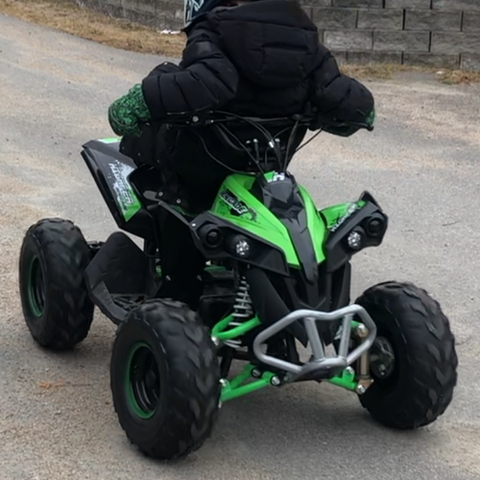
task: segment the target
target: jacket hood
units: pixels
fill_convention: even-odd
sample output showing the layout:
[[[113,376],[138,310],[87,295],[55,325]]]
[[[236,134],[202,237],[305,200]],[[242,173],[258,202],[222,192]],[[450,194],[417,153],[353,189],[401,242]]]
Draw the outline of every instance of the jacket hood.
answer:
[[[305,12],[295,1],[283,0],[263,0],[236,7],[219,7],[209,13],[206,20],[218,36],[222,47],[241,75],[252,83],[271,88],[284,88],[297,84],[310,75],[317,65],[316,60],[319,47],[318,30]]]

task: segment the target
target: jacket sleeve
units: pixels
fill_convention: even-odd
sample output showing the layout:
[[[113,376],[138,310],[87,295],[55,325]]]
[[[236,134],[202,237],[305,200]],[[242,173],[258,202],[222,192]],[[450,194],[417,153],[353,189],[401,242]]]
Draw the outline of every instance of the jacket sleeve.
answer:
[[[149,73],[147,77],[153,77],[157,76],[157,77],[166,73],[171,73],[180,71],[180,67],[177,65],[171,62],[165,62],[163,63],[158,65]]]
[[[174,68],[172,64],[165,64],[154,69],[142,82],[144,96],[153,120],[161,120],[171,114],[196,113],[206,110],[218,109],[235,97],[239,80],[239,76],[233,64],[222,51],[214,34],[202,28],[197,28],[191,35],[183,54],[182,60],[178,68]]]
[[[360,122],[364,122],[371,113],[375,107],[373,95],[365,86],[356,80],[340,72],[337,62],[331,53],[323,47],[320,46],[322,58],[314,74],[314,81],[315,85],[312,102],[318,109],[319,113],[334,119],[342,121]]]

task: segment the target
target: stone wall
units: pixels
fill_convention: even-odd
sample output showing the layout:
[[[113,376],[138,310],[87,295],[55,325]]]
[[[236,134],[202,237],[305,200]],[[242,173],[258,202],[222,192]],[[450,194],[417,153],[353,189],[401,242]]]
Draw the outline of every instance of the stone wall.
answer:
[[[340,60],[356,63],[377,62],[397,63],[480,70],[480,0],[311,0],[307,0],[304,5],[321,32],[321,38],[326,46],[336,53]]]
[[[77,4],[98,10],[119,18],[123,18],[160,29],[179,30],[183,27],[184,0],[74,0]]]
[[[357,63],[378,62],[436,66],[480,70],[480,0],[302,0],[302,5],[318,27],[321,41],[336,54],[339,61]],[[183,0],[77,0],[78,3],[105,11],[114,15],[152,26],[177,30],[181,28],[183,17]]]

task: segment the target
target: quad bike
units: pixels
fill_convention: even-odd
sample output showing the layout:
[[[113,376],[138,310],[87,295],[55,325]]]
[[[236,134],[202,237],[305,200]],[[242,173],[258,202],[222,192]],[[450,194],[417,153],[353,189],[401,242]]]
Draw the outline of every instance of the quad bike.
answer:
[[[290,121],[291,133],[312,121],[302,115],[280,119],[251,119],[219,113],[171,123],[171,128],[217,127],[221,142],[248,153],[252,160],[249,171],[232,173],[224,182],[210,210],[193,216],[182,205],[182,200],[165,202],[160,177],[154,166],[139,165],[119,151],[119,139],[92,140],[84,145],[82,155],[119,228],[143,240],[143,250],[125,233],[115,232],[104,242],[87,242],[78,227],[66,219],[43,219],[29,229],[24,239],[20,259],[20,289],[24,318],[36,343],[53,350],[71,349],[87,337],[96,306],[118,326],[111,358],[111,389],[114,407],[127,437],[146,454],[160,460],[183,457],[201,447],[210,436],[221,404],[269,386],[279,388],[301,381],[327,382],[353,392],[372,416],[383,425],[399,429],[414,429],[431,423],[444,413],[451,401],[457,380],[457,354],[449,322],[438,303],[414,284],[390,281],[370,287],[354,303],[350,302],[351,258],[356,252],[382,244],[389,220],[373,196],[365,191],[357,200],[318,210],[307,192],[286,169],[295,151],[269,134],[264,125]],[[169,233],[159,231],[159,213],[166,210],[189,226],[196,245],[208,260],[203,277],[204,292],[197,312],[176,301],[156,298],[163,279],[158,251],[159,237]],[[239,145],[230,125],[243,120],[257,127],[266,140],[260,150],[258,138]],[[332,133],[346,125],[333,122],[322,127]],[[242,370],[232,373],[233,359],[246,362]],[[302,359],[302,345],[311,353]]]

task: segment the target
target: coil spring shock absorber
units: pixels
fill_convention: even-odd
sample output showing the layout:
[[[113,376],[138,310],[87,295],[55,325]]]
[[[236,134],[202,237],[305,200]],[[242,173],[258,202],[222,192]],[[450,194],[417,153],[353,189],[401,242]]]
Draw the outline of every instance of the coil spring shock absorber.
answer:
[[[249,292],[249,287],[248,283],[244,277],[241,277],[233,309],[232,320],[227,327],[232,328],[242,325],[242,323],[251,318],[253,312],[252,301]],[[239,348],[241,345],[241,340],[235,339],[227,340],[224,343],[229,346],[235,348]]]

